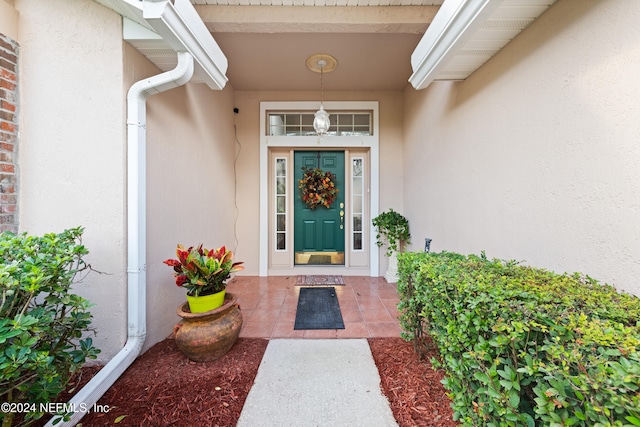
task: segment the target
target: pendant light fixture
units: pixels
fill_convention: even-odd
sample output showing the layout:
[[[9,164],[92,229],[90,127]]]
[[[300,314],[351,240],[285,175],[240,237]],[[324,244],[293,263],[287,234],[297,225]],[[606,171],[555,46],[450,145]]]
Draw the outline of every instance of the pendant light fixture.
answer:
[[[323,103],[323,78],[325,73],[333,71],[337,65],[336,59],[330,55],[324,54],[317,54],[307,58],[307,67],[312,71],[321,73],[320,98],[320,109],[315,113],[314,117],[313,126],[317,134],[321,137],[326,134],[330,126],[329,114],[324,110]]]

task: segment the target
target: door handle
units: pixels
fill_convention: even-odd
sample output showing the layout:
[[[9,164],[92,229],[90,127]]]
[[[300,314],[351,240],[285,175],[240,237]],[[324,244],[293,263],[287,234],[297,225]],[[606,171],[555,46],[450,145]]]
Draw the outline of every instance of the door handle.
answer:
[[[344,227],[344,210],[340,210],[339,214],[340,216],[340,229],[343,229]]]

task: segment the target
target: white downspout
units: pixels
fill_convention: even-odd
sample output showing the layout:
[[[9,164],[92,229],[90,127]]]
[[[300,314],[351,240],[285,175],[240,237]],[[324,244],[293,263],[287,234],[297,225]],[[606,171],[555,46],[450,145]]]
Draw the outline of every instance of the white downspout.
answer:
[[[178,52],[178,64],[175,69],[139,81],[132,85],[128,92],[127,101],[127,143],[128,147],[127,160],[127,226],[128,230],[127,245],[128,256],[127,279],[128,287],[127,306],[128,335],[125,345],[68,403],[75,411],[69,421],[56,424],[56,426],[74,426],[94,405],[140,354],[146,335],[146,99],[150,96],[185,84],[193,77],[194,67],[194,59],[188,52]],[[45,426],[52,427],[55,416]]]

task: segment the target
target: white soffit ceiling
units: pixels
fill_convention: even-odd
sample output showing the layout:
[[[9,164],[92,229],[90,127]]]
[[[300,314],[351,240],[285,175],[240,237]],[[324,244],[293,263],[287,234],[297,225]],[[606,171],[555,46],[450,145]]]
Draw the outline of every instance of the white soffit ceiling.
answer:
[[[464,80],[500,50],[553,4],[557,0],[504,0],[490,18],[485,21],[469,40],[437,75],[435,80]]]
[[[428,29],[412,55],[412,65],[415,73],[409,79],[416,89],[423,89],[435,80],[464,80],[499,51],[552,5],[557,0],[446,0],[445,4]]]

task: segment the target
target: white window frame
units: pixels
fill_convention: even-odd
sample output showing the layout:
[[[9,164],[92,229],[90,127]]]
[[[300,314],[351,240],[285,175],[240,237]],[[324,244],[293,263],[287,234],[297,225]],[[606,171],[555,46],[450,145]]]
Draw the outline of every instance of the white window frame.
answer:
[[[286,119],[275,125],[270,119],[268,125],[265,131],[268,136],[315,136],[315,132],[312,126],[314,117],[314,111],[308,111],[304,112],[298,111],[268,111],[268,119],[282,115]],[[331,114],[331,121],[333,122],[326,134],[332,136],[370,136],[373,132],[373,128],[372,124],[373,118],[372,111],[336,111]],[[355,116],[366,116],[368,119],[368,125],[356,124]],[[286,121],[287,117],[296,117],[297,115],[300,119],[294,125]],[[350,117],[350,123],[341,123],[341,119],[343,120]],[[273,128],[282,131],[274,133]],[[308,118],[305,125],[303,117]],[[297,129],[297,132],[292,132]]]
[[[323,104],[325,109],[330,115],[332,110],[337,111],[372,111],[372,135],[364,136],[268,136],[266,130],[267,124],[267,112],[272,111],[317,111],[321,105],[316,101],[305,101],[301,102],[260,102],[260,228],[259,245],[260,249],[259,268],[259,276],[268,276],[269,262],[269,225],[268,196],[269,192],[268,165],[268,159],[269,149],[273,147],[290,148],[314,148],[331,149],[368,148],[370,153],[370,181],[369,214],[370,218],[377,217],[379,209],[379,103],[375,101],[328,101]],[[377,277],[379,268],[378,251],[375,238],[369,238],[370,277]],[[369,236],[375,236],[375,229],[369,220]]]
[[[274,250],[277,252],[285,252],[289,250],[288,239],[290,230],[288,229],[289,217],[289,195],[287,190],[289,186],[288,183],[289,178],[288,173],[288,157],[280,156],[276,156],[274,159],[274,181],[275,185],[274,200],[274,212],[273,210],[274,218]],[[279,194],[277,190],[278,188],[278,178],[279,178],[277,165],[279,160],[284,160],[285,172],[284,179],[285,177],[285,194]],[[285,209],[284,213],[285,223],[285,231],[278,231],[278,216],[283,214],[278,212],[278,197],[283,196],[285,200]],[[285,237],[285,249],[278,249],[278,233],[283,233]]]
[[[358,233],[361,235],[361,241],[364,242],[365,225],[363,221],[360,231],[356,232],[355,227],[355,214],[359,214],[361,217],[361,222],[365,217],[365,210],[364,201],[366,200],[366,196],[365,192],[366,188],[365,184],[366,170],[363,170],[366,166],[365,158],[362,156],[352,156],[350,166],[351,189],[350,200],[351,207],[350,212],[350,219],[351,223],[350,232],[351,250],[355,252],[362,252],[365,250],[364,243],[360,249],[355,249],[354,245],[355,241],[355,234]],[[354,212],[354,198],[356,195],[353,190],[355,187],[353,183],[354,179],[353,170],[353,160],[361,160],[363,169],[360,176],[361,186],[362,193],[358,194],[362,198],[361,203],[361,212]]]

